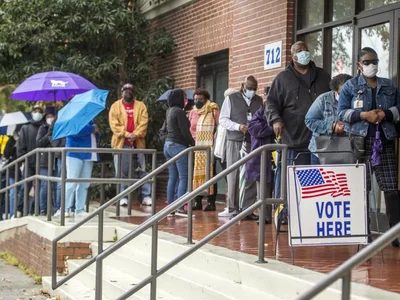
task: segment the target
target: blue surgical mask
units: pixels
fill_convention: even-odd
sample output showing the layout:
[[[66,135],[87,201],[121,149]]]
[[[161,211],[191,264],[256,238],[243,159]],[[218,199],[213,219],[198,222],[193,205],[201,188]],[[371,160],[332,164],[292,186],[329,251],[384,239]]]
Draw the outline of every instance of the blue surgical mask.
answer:
[[[37,121],[41,121],[43,117],[44,116],[40,113],[38,112],[34,112],[30,115],[32,115],[32,119],[37,122]]]
[[[255,95],[255,91],[251,90],[247,90],[246,88],[245,92],[245,96],[249,99],[253,99],[251,98]]]
[[[309,64],[311,59],[310,56],[310,52],[308,51],[302,51],[296,54],[297,58],[297,62],[302,65],[307,65]]]

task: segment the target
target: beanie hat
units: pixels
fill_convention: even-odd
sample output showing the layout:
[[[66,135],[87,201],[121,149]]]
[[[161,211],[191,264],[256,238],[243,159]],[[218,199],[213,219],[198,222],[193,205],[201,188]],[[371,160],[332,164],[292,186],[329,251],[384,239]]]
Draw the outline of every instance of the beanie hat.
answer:
[[[44,117],[46,117],[46,115],[50,114],[54,114],[52,115],[56,116],[56,111],[55,107],[49,106],[51,107],[46,107],[45,111],[44,112]]]

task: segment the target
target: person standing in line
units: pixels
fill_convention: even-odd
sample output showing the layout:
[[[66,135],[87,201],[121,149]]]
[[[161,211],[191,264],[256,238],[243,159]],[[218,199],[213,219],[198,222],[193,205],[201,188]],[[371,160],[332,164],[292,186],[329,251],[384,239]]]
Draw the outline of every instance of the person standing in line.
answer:
[[[368,158],[367,169],[367,190],[371,190],[371,178],[370,174],[374,173],[380,190],[384,192],[386,211],[390,227],[397,225],[400,221],[400,200],[398,190],[398,174],[396,164],[396,160],[395,141],[397,137],[395,126],[400,120],[400,102],[398,90],[390,79],[377,77],[379,60],[376,51],[370,47],[366,47],[361,49],[358,55],[358,76],[348,81],[343,85],[339,98],[339,120],[345,123],[345,131],[351,134],[365,137],[365,154]],[[371,157],[372,155],[377,132],[380,133],[380,138],[382,145],[381,160],[381,164],[374,164]],[[400,247],[400,243],[397,238],[391,242],[393,247]],[[367,209],[369,206],[369,201],[367,196]],[[369,241],[372,241],[371,236],[369,236]]]
[[[36,137],[40,127],[43,122],[43,110],[39,105],[35,105],[31,112],[32,120],[27,124],[23,125],[20,131],[19,135],[19,139],[17,145],[17,154],[18,158],[24,155],[37,148],[36,141]],[[36,174],[36,157],[37,156],[33,155],[28,158],[28,166],[24,165],[23,169],[26,168],[28,169],[28,177],[32,176]],[[34,201],[33,197],[29,197],[28,211],[29,215],[34,213]],[[23,190],[27,195],[31,190],[33,185],[33,181],[29,181],[27,185],[27,190]],[[23,211],[23,203],[18,203],[18,211]],[[21,176],[25,176],[25,172],[23,171]]]
[[[308,147],[311,137],[311,133],[304,123],[305,116],[312,104],[319,95],[329,91],[330,76],[326,71],[321,68],[317,67],[311,59],[309,50],[306,44],[302,41],[298,41],[292,45],[291,50],[292,59],[288,67],[283,71],[279,73],[272,83],[268,96],[267,104],[266,108],[269,115],[269,121],[274,130],[275,134],[277,138],[281,137],[282,143],[288,145],[288,164],[292,164],[297,155],[301,152],[308,152]],[[298,165],[309,165],[311,156],[302,154],[298,156],[295,162]]]
[[[38,148],[51,148],[51,138],[49,134],[49,128],[52,124],[55,119],[56,111],[54,107],[47,107],[44,112],[43,118],[45,122],[43,122],[38,131],[36,138],[36,144]],[[48,180],[40,180],[40,215],[45,216],[47,213],[47,204],[48,184]],[[45,152],[39,154],[39,166],[40,164],[39,174],[44,176],[48,176],[48,159],[49,153]],[[56,182],[52,183],[53,189],[53,193],[57,192],[56,191]],[[53,163],[53,169],[52,171],[56,171],[55,165]],[[51,172],[51,176],[55,176],[55,172]]]
[[[195,107],[189,112],[189,120],[191,125],[190,130],[196,146],[203,146],[210,147],[211,152],[214,147],[214,134],[218,125],[219,113],[217,104],[210,101],[210,95],[207,90],[199,88],[194,92],[194,103]],[[193,179],[193,190],[197,188],[206,182],[206,151],[195,151],[195,161]],[[214,190],[214,186],[210,187],[210,192],[208,196],[208,205],[204,211],[215,210],[215,203],[217,190]],[[202,203],[203,195],[200,195],[195,198],[195,205],[193,206],[193,210],[202,210]],[[213,163],[210,166],[210,177],[211,179],[214,173]]]
[[[92,173],[93,166],[93,162],[98,160],[98,156],[97,153],[87,152],[67,152],[66,163],[66,172],[67,178],[90,178]],[[87,198],[88,190],[90,183],[86,182],[76,183],[78,182],[66,182],[66,192],[65,217],[68,218],[73,216],[72,209],[75,198],[75,219],[79,219],[84,217],[88,214],[84,211]],[[66,137],[66,148],[97,148],[97,139],[99,136],[99,130],[92,120],[77,134]],[[58,211],[53,217],[58,217],[62,214]]]
[[[132,84],[128,83],[121,88],[122,98],[112,104],[109,114],[109,123],[113,134],[111,142],[111,147],[115,149],[145,149],[145,137],[147,133],[148,119],[148,114],[147,109],[144,103],[134,99],[134,88]],[[152,205],[151,190],[151,185],[147,183],[141,187],[142,205]],[[121,158],[121,178],[129,178],[129,164],[130,154],[124,154],[120,156]],[[145,155],[142,153],[136,155],[137,159],[137,164],[140,170],[139,177],[142,178],[148,174],[145,171]],[[118,174],[119,162],[119,154],[114,155],[114,163],[116,174]],[[126,206],[128,202],[127,197],[120,200],[120,206]],[[127,185],[121,185],[121,192],[127,188]]]
[[[228,168],[240,159],[240,150],[245,142],[248,154],[250,147],[250,137],[247,124],[255,113],[262,105],[263,101],[261,97],[256,95],[258,83],[254,76],[247,76],[242,84],[240,92],[236,92],[225,98],[221,110],[220,119],[220,123],[227,131],[227,136],[226,155]],[[239,169],[228,174],[228,198],[229,208],[227,213],[223,215],[218,215],[221,217],[233,217],[237,215],[241,209],[245,209],[255,201],[256,197],[256,185],[255,181],[246,181],[245,186],[243,207],[239,207]],[[245,218],[249,220],[256,220],[259,218],[252,213]]]
[[[166,140],[164,146],[164,154],[167,160],[168,161],[189,147],[195,145],[195,142],[190,132],[190,122],[186,115],[184,108],[186,106],[184,92],[182,89],[175,89],[170,92],[167,102],[169,107],[167,114],[167,118],[166,122],[167,132]],[[167,189],[167,199],[169,205],[175,200],[175,188],[178,183],[177,199],[181,197],[187,192],[188,174],[188,156],[186,155],[179,159],[168,167],[169,173]],[[183,207],[182,207],[177,210],[178,213],[187,214]]]

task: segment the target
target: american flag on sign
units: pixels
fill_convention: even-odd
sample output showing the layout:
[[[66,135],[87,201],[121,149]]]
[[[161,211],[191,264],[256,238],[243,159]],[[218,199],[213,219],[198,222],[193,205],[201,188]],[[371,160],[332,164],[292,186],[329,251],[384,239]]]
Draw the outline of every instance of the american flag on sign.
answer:
[[[326,171],[322,168],[318,169],[309,169],[296,171],[296,174],[301,187],[301,193],[303,199],[314,198],[329,195],[334,198],[341,196],[350,196],[350,191],[347,184],[347,177],[345,173],[336,174],[332,171]]]

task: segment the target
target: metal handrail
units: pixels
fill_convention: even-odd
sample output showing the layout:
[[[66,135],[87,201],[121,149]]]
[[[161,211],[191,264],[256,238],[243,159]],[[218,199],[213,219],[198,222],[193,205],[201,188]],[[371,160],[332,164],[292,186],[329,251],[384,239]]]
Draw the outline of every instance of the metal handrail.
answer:
[[[120,155],[123,154],[152,154],[152,170],[156,169],[157,157],[156,158],[157,152],[155,149],[131,149],[97,148],[37,148],[14,160],[10,163],[3,167],[0,173],[0,180],[1,180],[3,172],[6,172],[6,186],[0,189],[0,194],[5,193],[7,199],[9,190],[13,188],[15,189],[14,195],[17,195],[17,190],[18,186],[25,184],[24,199],[24,210],[23,214],[25,217],[28,213],[28,208],[27,186],[28,182],[33,181],[38,185],[39,180],[46,180],[49,182],[62,182],[61,199],[61,218],[60,222],[63,227],[65,224],[65,217],[64,213],[65,203],[65,183],[70,182],[110,183],[120,184],[121,183],[131,183],[136,182],[140,179],[120,179],[90,178],[66,178],[66,152],[81,152],[108,153]],[[39,175],[39,153],[49,153],[48,165],[48,169],[52,170],[53,166],[51,158],[52,158],[52,154],[61,153],[62,162],[61,169],[61,177]],[[35,155],[36,157],[36,174],[28,177],[28,158]],[[18,164],[22,163],[23,161],[25,165],[25,178],[20,181],[18,177]],[[15,171],[15,183],[11,185],[8,185],[9,179],[9,172],[12,167]],[[35,216],[39,213],[38,201],[39,195],[38,196],[39,189],[36,189],[35,204]],[[52,186],[50,183],[48,194],[48,207],[50,207],[51,199],[51,192]],[[6,215],[6,219],[8,219],[8,200],[5,204]],[[16,212],[17,206],[17,196],[14,196],[14,206]],[[47,220],[51,222],[51,213],[49,209],[47,215]],[[154,183],[154,180],[150,179],[147,183]],[[119,212],[117,209],[117,216]]]
[[[351,280],[351,273],[352,269],[363,263],[380,251],[384,248],[394,240],[400,236],[400,222],[397,225],[393,227],[355,255],[346,261],[340,266],[334,270],[323,280],[310,289],[305,293],[297,298],[297,300],[307,300],[311,299],[327,288],[337,280],[342,278],[342,300],[350,300]]]
[[[62,239],[87,222],[96,216],[98,216],[98,252],[99,254],[103,252],[103,235],[104,213],[105,209],[106,209],[119,201],[130,193],[151,180],[154,180],[155,176],[162,172],[170,165],[174,163],[181,158],[189,154],[189,169],[193,170],[193,151],[206,151],[207,155],[207,165],[206,176],[209,176],[210,154],[210,147],[202,146],[194,146],[186,149],[175,156],[162,165],[151,172],[141,179],[136,182],[107,202],[89,214],[80,221],[66,230],[52,241],[52,288],[55,289],[68,281],[94,262],[96,261],[97,256],[92,258],[77,269],[70,273],[59,281],[57,282],[56,270],[57,254],[57,243]],[[153,215],[155,215],[155,200],[152,205]],[[67,148],[69,152],[75,152],[75,148]],[[188,206],[189,208],[188,213],[191,213],[191,202]],[[155,184],[153,184],[153,195],[155,195]],[[189,179],[192,179],[190,174],[194,172],[189,172]],[[65,180],[62,173],[61,179]],[[62,209],[61,214],[63,214],[63,206]],[[96,267],[102,264],[98,263]],[[188,233],[189,231],[189,225],[188,227]]]
[[[151,284],[150,291],[150,300],[156,300],[156,291],[157,278],[188,256],[249,214],[255,209],[260,208],[260,219],[265,215],[266,204],[280,204],[285,202],[286,194],[286,181],[287,145],[269,144],[260,147],[250,153],[193,191],[186,194],[163,209],[114,244],[103,251],[82,266],[86,266],[95,259],[96,261],[96,277],[95,300],[102,300],[102,282],[103,278],[102,269],[102,264],[103,260],[149,228],[153,227],[152,236],[151,269],[151,274],[122,295],[117,299],[125,299],[132,295],[149,283]],[[157,271],[158,232],[156,230],[159,221],[165,218],[169,214],[181,206],[187,203],[196,196],[201,194],[204,189],[213,185],[233,171],[239,168],[249,160],[261,154],[260,183],[266,183],[267,151],[282,150],[281,198],[266,198],[266,191],[265,184],[260,184],[260,199],[245,210],[216,230],[211,233],[196,244],[165,265]],[[264,255],[265,249],[265,227],[260,223],[259,229],[258,258],[258,263],[265,263]],[[192,215],[188,214],[189,221]],[[56,286],[57,285],[53,285],[53,290]]]

